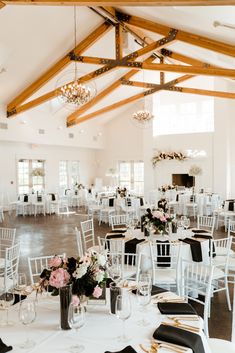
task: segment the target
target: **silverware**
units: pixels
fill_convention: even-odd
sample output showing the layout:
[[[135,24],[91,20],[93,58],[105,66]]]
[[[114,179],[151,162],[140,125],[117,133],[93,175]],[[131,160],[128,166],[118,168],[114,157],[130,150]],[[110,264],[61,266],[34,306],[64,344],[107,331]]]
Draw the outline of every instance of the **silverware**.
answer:
[[[153,339],[153,343],[157,343],[161,345],[167,346],[170,350],[171,347],[172,351],[174,349],[180,350],[181,352],[185,352],[189,349],[176,344],[165,342],[160,341],[155,339],[154,341]]]
[[[194,332],[195,333],[201,332],[200,331],[200,329],[193,326],[187,325],[182,324],[174,322],[174,324],[163,322],[161,323],[166,326],[170,326],[179,328]]]

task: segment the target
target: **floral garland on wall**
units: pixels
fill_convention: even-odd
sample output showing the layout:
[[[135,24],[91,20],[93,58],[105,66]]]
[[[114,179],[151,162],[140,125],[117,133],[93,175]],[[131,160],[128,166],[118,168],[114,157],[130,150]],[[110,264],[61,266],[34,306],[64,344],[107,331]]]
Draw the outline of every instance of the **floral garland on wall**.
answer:
[[[181,152],[158,152],[158,154],[153,157],[152,160],[153,167],[155,167],[156,166],[158,162],[165,160],[174,160],[183,161],[189,157]]]

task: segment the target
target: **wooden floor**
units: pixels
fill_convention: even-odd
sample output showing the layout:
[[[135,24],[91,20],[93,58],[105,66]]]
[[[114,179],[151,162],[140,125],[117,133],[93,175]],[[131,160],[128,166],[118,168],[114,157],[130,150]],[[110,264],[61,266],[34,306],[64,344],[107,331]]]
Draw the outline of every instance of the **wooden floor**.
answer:
[[[56,254],[64,252],[69,256],[75,256],[77,248],[75,238],[74,227],[76,226],[80,229],[80,222],[87,219],[87,215],[83,209],[77,209],[73,208],[69,215],[65,215],[59,216],[55,215],[47,216],[26,216],[24,217],[20,216],[16,217],[13,215],[9,216],[5,212],[5,220],[0,226],[7,227],[12,227],[16,228],[17,241],[18,239],[21,244],[21,249],[20,272],[25,272],[28,276],[27,257],[30,256],[35,256]],[[228,310],[226,305],[225,292],[220,293],[215,295],[213,299],[212,306],[211,317],[209,321],[209,325],[210,337],[214,337],[231,340],[232,324],[232,314]],[[103,236],[110,228],[106,225],[99,226],[97,221],[95,221],[95,236]],[[217,231],[215,237],[223,237],[226,235],[222,229]],[[233,297],[233,292],[231,286],[231,302]],[[199,312],[201,307],[196,307]]]

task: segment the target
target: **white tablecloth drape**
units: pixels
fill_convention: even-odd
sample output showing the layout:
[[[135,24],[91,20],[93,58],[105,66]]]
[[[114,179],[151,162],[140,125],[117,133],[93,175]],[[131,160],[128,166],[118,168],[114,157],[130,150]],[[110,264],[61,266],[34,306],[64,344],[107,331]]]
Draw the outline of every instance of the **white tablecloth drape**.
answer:
[[[38,300],[37,309],[37,317],[35,322],[27,326],[20,323],[18,319],[18,304],[11,308],[9,315],[10,319],[14,324],[10,326],[1,327],[0,331],[0,335],[4,343],[8,345],[13,345],[13,353],[21,353],[25,351],[18,347],[27,338],[36,342],[36,346],[26,352],[41,353],[62,353],[69,352],[71,346],[77,343],[84,345],[85,348],[84,353],[103,353],[107,350],[115,352],[130,344],[139,353],[143,353],[139,347],[141,343],[146,347],[150,347],[150,343],[153,333],[162,321],[166,319],[159,311],[156,304],[149,304],[145,317],[149,322],[149,326],[139,326],[138,321],[142,319],[143,315],[139,310],[135,294],[130,294],[132,306],[132,315],[126,322],[126,334],[132,338],[128,343],[122,343],[118,342],[117,338],[122,332],[122,322],[113,315],[109,314],[109,299],[107,294],[107,301],[106,305],[87,305],[86,323],[77,333],[71,330],[63,331],[59,328],[59,304],[58,297],[49,297]],[[200,333],[205,349],[205,353],[211,353],[204,334]],[[168,353],[172,352],[162,348],[158,353]],[[192,353],[191,349],[187,349],[186,353]],[[1,311],[0,315],[3,316],[5,312]]]

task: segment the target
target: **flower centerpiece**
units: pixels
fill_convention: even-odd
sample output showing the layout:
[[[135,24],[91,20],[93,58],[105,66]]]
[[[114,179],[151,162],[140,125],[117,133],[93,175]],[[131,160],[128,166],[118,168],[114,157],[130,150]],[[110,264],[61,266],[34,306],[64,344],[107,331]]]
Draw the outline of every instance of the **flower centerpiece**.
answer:
[[[144,216],[144,218],[143,225],[147,228],[150,233],[161,234],[167,234],[168,232],[169,225],[173,220],[173,219],[169,214],[165,212],[161,209],[152,210],[148,208],[147,212]]]
[[[159,191],[163,193],[167,191],[168,190],[172,190],[177,189],[177,186],[173,184],[171,185],[170,183],[169,185],[165,184],[167,185],[162,185],[162,186],[158,188],[158,192]]]
[[[54,256],[48,263],[48,268],[43,270],[40,276],[40,285],[42,289],[49,285],[51,287],[53,296],[59,295],[61,300],[61,294],[63,289],[68,287],[70,289],[69,298],[60,301],[60,303],[66,303],[67,308],[64,309],[64,316],[63,321],[61,315],[61,328],[69,329],[67,319],[68,313],[68,309],[71,299],[71,295],[73,295],[73,300],[77,305],[82,303],[83,299],[91,297],[98,298],[102,295],[103,290],[107,278],[106,269],[106,254],[104,253],[89,252],[82,257],[78,257],[62,258],[58,256]],[[62,307],[61,312],[62,314]]]

